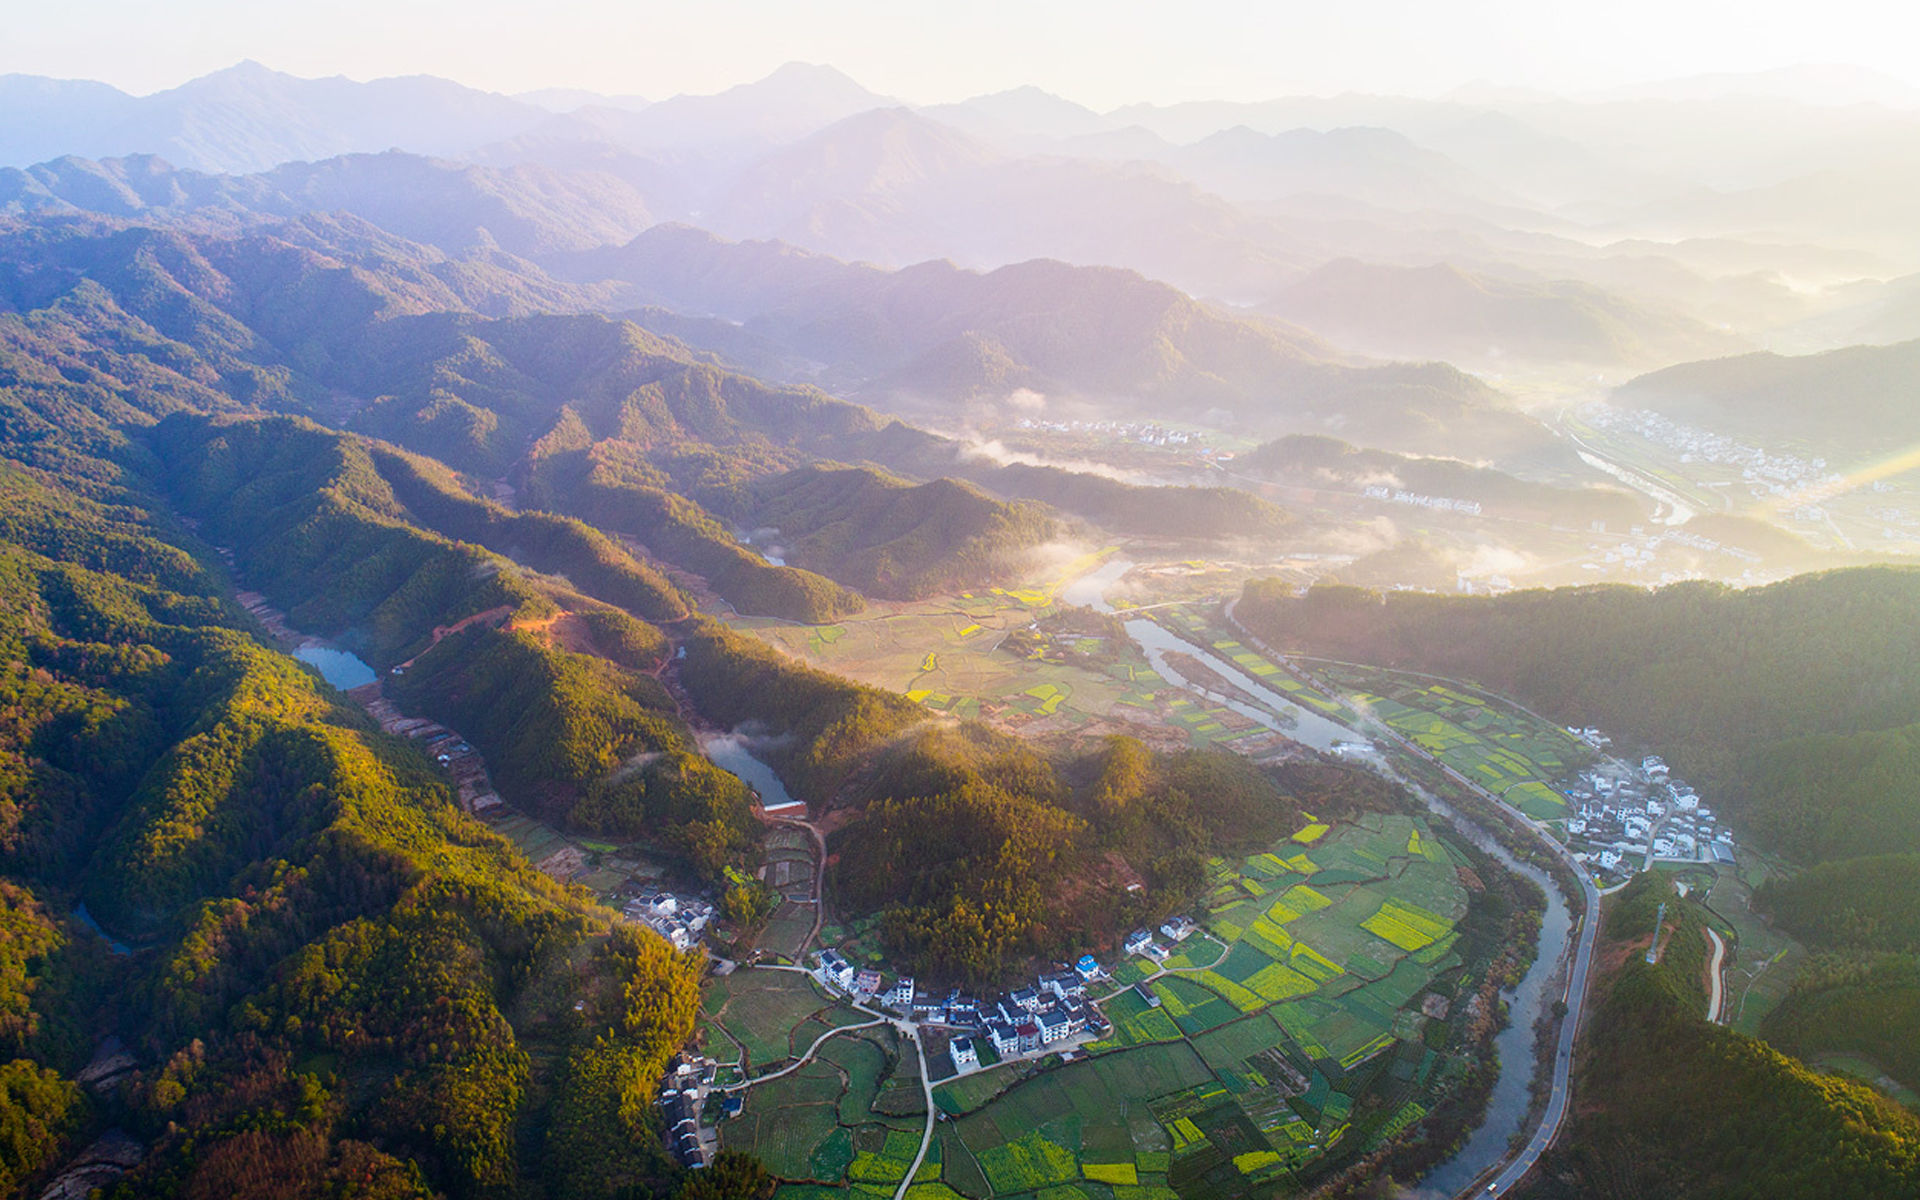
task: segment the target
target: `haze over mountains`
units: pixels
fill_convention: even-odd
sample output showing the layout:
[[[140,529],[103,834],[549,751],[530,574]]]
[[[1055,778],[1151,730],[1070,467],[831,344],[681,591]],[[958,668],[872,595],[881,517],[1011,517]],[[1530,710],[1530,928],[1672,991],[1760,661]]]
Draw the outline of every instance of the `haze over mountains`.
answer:
[[[0,82],[0,164],[20,169],[57,159],[155,155],[181,171],[260,178],[244,190],[351,207],[350,167],[292,179],[274,168],[388,150],[535,173],[514,178],[476,177],[471,186],[510,207],[526,189],[551,204],[576,196],[601,215],[565,239],[611,241],[656,221],[681,221],[733,238],[776,238],[836,256],[898,267],[940,256],[985,269],[1038,256],[1133,268],[1199,295],[1264,304],[1337,258],[1395,267],[1451,266],[1563,307],[1574,283],[1587,285],[1586,306],[1656,327],[1591,335],[1580,349],[1595,361],[1647,365],[1717,348],[1671,309],[1757,341],[1824,308],[1818,287],[1920,268],[1920,254],[1887,173],[1913,172],[1916,112],[1879,103],[1820,107],[1790,100],[1800,77],[1713,81],[1628,97],[1568,99],[1467,89],[1439,101],[1356,95],[1238,104],[1134,105],[1102,114],[1031,87],[913,110],[829,68],[795,65],[715,95],[655,99],[556,92],[509,98],[430,78],[304,80],[246,63],[147,97],[95,84],[14,75]],[[1398,353],[1466,350],[1458,333],[1403,311],[1387,327],[1351,329],[1357,342]],[[1475,349],[1525,360],[1559,352],[1537,329],[1562,318],[1551,312],[1521,318],[1519,333]],[[9,206],[45,204],[33,185],[8,175]],[[212,185],[200,180],[171,203],[205,206]],[[483,226],[505,246],[516,234],[505,220]]]
[[[250,61],[145,97],[86,81],[0,77],[0,1047],[0,1196],[74,1196],[119,1174],[116,1196],[616,1200],[1031,1200],[1237,1200],[1491,1190],[1532,1199],[1913,1194],[1920,1165],[1920,785],[1920,273],[1920,93],[1884,76],[1822,69],[1702,76],[1569,96],[1477,85],[1432,97],[1355,94],[1092,108],[1033,85],[925,105],[804,62],[713,94],[488,92],[436,77],[300,79]],[[869,965],[899,984],[900,1020],[868,1021],[815,988]]]

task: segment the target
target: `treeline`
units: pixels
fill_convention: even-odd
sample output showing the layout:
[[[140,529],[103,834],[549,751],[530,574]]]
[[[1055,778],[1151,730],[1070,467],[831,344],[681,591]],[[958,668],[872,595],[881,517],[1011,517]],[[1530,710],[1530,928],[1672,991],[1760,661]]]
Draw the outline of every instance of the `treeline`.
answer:
[[[1708,583],[1677,584],[1651,591],[1623,586],[1582,587],[1475,598],[1317,586],[1302,597],[1280,581],[1255,581],[1246,588],[1237,615],[1276,648],[1467,678],[1511,695],[1559,721],[1602,726],[1626,744],[1657,750],[1756,838],[1803,862],[1920,849],[1920,624],[1920,571],[1897,566],[1830,571],[1746,591]]]
[[[547,512],[514,512],[496,503],[472,497],[445,468],[420,458],[375,445],[368,448],[369,457],[413,522],[442,535],[481,546],[547,574],[564,576],[571,584],[590,595],[645,620],[670,622],[684,618],[691,611],[686,600],[661,573],[637,560],[605,534],[581,521]]]
[[[575,513],[595,525],[633,536],[652,552],[703,577],[714,591],[743,614],[771,616],[808,623],[825,623],[864,609],[864,599],[856,592],[812,571],[768,563],[760,554],[742,545],[695,501],[667,490],[665,477],[641,459],[631,444],[604,442],[587,449],[555,449],[536,458],[528,475],[528,492],[539,504]]]
[[[1526,1194],[1542,1198],[1651,1195],[1687,1200],[1747,1197],[1903,1196],[1920,1191],[1920,1119],[1861,1085],[1817,1074],[1764,1042],[1706,1022],[1702,992],[1703,922],[1697,908],[1679,898],[1664,875],[1643,874],[1612,901],[1598,960],[1622,964],[1596,982],[1583,1035],[1569,1126],[1559,1146],[1545,1157]],[[1668,902],[1664,956],[1656,966],[1644,963],[1643,949],[1660,900]]]
[[[1920,956],[1909,954],[1869,954],[1849,953],[1817,956],[1796,971],[1789,994],[1767,1015],[1761,1033],[1782,1050],[1814,1063],[1829,1055],[1862,1057],[1910,1090],[1920,1086]]]
[[[1831,1054],[1862,1056],[1909,1088],[1920,1089],[1920,855],[1886,855],[1823,864],[1793,876],[1772,878],[1755,893],[1754,904],[1816,953],[1794,974],[1790,992],[1767,1017],[1762,1033],[1784,1050],[1812,1060]]]
[[[494,554],[425,531],[405,521],[402,507],[360,442],[294,418],[210,422],[176,415],[153,429],[147,440],[166,471],[163,482],[174,503],[200,523],[204,537],[231,548],[239,573],[286,611],[294,627],[338,638],[363,653],[378,668],[425,650],[434,629],[496,607],[550,609],[536,585]]]
[[[1822,864],[1792,876],[1771,878],[1754,893],[1754,903],[1783,928],[1810,945],[1862,951],[1887,951],[1920,954],[1920,855],[1882,855]]]
[[[689,623],[681,643],[680,678],[702,713],[730,727],[748,726],[768,735],[760,751],[796,798],[823,807],[835,801],[847,780],[882,743],[927,718],[926,711],[903,696],[874,689],[797,662],[762,641],[712,620]]]
[[[1133,484],[1103,476],[1055,467],[1015,463],[997,467],[959,467],[957,472],[1005,496],[1041,501],[1115,532],[1188,542],[1271,536],[1288,528],[1295,519],[1286,510],[1249,492],[1233,487],[1157,486]]]

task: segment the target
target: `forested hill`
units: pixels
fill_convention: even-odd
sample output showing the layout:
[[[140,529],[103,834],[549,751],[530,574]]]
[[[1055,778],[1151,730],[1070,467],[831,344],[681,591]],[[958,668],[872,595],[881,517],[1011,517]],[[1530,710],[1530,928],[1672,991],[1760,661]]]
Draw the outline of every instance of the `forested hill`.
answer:
[[[650,1079],[694,1025],[698,968],[660,942],[610,928],[609,915],[535,872],[509,844],[459,812],[443,779],[417,751],[385,737],[309,672],[253,640],[209,549],[183,530],[136,478],[70,445],[71,484],[12,464],[0,466],[0,659],[9,716],[0,737],[0,916],[9,950],[0,959],[7,1083],[0,1095],[0,1186],[17,1189],[44,1177],[110,1122],[132,1131],[147,1156],[122,1187],[143,1197],[222,1193],[266,1173],[342,1194],[383,1197],[502,1194],[541,1180],[554,1196],[607,1196],[631,1185],[670,1191],[680,1173],[659,1147],[648,1111],[624,1103],[630,1081]],[[137,1066],[116,1090],[84,1091],[73,1080],[106,1033],[122,1037]],[[70,913],[81,901],[133,949],[112,953]]]
[[[1000,503],[971,484],[942,479],[918,485],[873,469],[814,465],[758,482],[752,489],[751,514],[754,523],[774,527],[795,560],[881,596],[912,598],[1008,581],[1034,565],[1032,550],[1060,535],[1060,526],[1035,503]]]
[[[1707,583],[1677,584],[1649,592],[1625,586],[1574,588],[1474,598],[1322,587],[1300,596],[1276,581],[1250,583],[1238,608],[1239,618],[1274,645],[1304,653],[1393,665],[1475,680],[1569,724],[1592,724],[1665,755],[1680,774],[1710,786],[1718,807],[1764,843],[1802,862],[1920,849],[1920,624],[1920,571],[1896,566],[1830,571],[1744,591]]]
[[[1682,901],[1665,874],[1643,874],[1608,902],[1597,960],[1605,965],[1594,986],[1574,1084],[1576,1097],[1565,1137],[1519,1193],[1535,1200],[1657,1195],[1682,1200],[1733,1200],[1746,1197],[1901,1196],[1920,1192],[1920,1117],[1860,1084],[1816,1073],[1764,1042],[1703,1021],[1708,914],[1693,901]],[[1643,961],[1663,900],[1667,905],[1657,964]]]

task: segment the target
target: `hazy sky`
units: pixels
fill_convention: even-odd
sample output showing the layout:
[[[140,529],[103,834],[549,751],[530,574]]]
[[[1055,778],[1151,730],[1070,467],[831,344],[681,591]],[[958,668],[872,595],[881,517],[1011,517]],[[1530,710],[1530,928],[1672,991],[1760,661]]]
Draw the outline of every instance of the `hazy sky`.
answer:
[[[946,0],[481,0],[15,0],[0,38],[0,71],[99,79],[144,94],[250,57],[299,75],[437,74],[501,92],[559,85],[649,96],[716,91],[792,60],[832,63],[877,91],[927,103],[1032,83],[1102,109],[1137,100],[1254,99],[1290,93],[1357,90],[1430,95],[1473,80],[1571,91],[1704,72],[1756,70],[1810,62],[1858,64],[1920,84],[1920,6],[1898,0],[1609,0],[1604,3],[1534,0]]]

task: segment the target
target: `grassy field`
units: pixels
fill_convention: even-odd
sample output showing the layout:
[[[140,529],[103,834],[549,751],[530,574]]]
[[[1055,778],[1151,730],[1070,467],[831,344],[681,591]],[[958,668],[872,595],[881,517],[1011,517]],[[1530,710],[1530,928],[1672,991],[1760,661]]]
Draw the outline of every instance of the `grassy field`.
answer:
[[[722,1146],[753,1153],[783,1182],[780,1193],[787,1200],[820,1200],[872,1188],[876,1197],[890,1196],[907,1171],[919,1149],[924,1115],[888,1116],[885,1099],[913,1056],[903,1056],[897,1035],[885,1029],[851,1030],[824,1043],[817,1058],[793,1073],[749,1087],[741,1115],[721,1123]],[[936,1143],[916,1183],[937,1184],[940,1177],[941,1147]],[[825,1026],[811,1016],[789,1031],[794,1040],[810,1040]],[[778,1010],[770,999],[763,1010],[771,1019]],[[919,1093],[917,1074],[904,1080]],[[942,1200],[938,1195],[926,1194],[924,1200]]]
[[[810,977],[800,972],[747,969],[710,981],[703,998],[703,1020],[721,1035],[714,1048],[715,1058],[727,1059],[726,1047],[736,1045],[745,1052],[750,1073],[760,1073],[803,1051],[813,1038],[828,1028],[865,1022],[872,1019],[829,997]]]
[[[1765,877],[1766,868],[1751,851],[1741,850],[1739,869],[1718,871],[1707,897],[1708,907],[1726,923],[1723,932],[1732,932],[1730,965],[1725,978],[1729,1024],[1741,1032],[1757,1034],[1764,1019],[1785,996],[1798,969],[1807,956],[1804,948],[1790,937],[1775,930],[1750,908],[1753,887]]]

